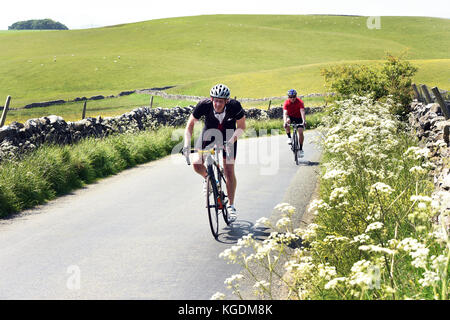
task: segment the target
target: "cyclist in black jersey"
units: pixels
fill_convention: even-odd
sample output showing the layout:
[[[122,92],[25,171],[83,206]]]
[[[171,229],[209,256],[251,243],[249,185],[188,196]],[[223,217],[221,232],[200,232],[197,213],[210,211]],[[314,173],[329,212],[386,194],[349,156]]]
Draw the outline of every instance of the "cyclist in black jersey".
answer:
[[[216,143],[220,146],[224,145],[224,171],[227,183],[227,191],[229,200],[228,207],[229,217],[231,221],[237,220],[237,212],[234,203],[236,187],[237,184],[234,167],[234,162],[237,150],[237,139],[241,136],[245,129],[245,113],[239,101],[230,98],[230,91],[228,87],[222,84],[218,84],[210,90],[210,99],[206,99],[199,102],[194,109],[188,120],[185,131],[183,154],[189,158],[190,143],[195,123],[204,117],[204,126],[201,136],[196,142],[195,148],[200,149],[204,149]],[[193,161],[194,170],[204,178],[207,178],[207,171],[204,163],[204,159],[201,154],[195,153]],[[204,192],[206,192],[206,179],[204,182]]]

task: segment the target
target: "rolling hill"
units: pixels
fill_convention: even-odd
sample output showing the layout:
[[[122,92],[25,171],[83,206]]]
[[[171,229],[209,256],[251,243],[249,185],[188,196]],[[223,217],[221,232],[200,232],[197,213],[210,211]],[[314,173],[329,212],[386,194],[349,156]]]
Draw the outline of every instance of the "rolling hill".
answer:
[[[407,58],[420,68],[415,81],[450,89],[450,52],[447,46],[450,41],[450,20],[424,17],[381,17],[381,29],[368,29],[366,23],[368,17],[346,16],[298,15],[212,15],[164,19],[92,29],[60,31],[0,31],[0,102],[10,94],[13,98],[11,107],[19,107],[32,102],[115,94],[119,91],[176,85],[169,92],[191,95],[207,95],[211,86],[219,81],[230,85],[233,97],[267,97],[284,95],[287,89],[294,87],[301,93],[325,92],[320,71],[322,67],[335,63],[377,63],[384,59],[386,51],[397,54],[407,51]]]

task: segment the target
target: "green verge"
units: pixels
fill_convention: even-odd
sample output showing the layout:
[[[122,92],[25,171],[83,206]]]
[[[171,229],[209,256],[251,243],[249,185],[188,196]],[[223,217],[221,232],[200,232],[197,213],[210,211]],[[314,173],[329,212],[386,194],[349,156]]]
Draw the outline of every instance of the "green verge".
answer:
[[[63,146],[53,145],[45,145],[26,155],[20,161],[5,161],[0,164],[0,218],[4,218],[10,215],[46,202],[64,194],[105,177],[116,174],[128,168],[164,157],[170,154],[176,145],[180,143],[184,128],[162,127],[155,131],[145,131],[137,133],[116,135],[103,138],[87,138],[75,144]],[[267,129],[270,135],[270,129],[282,129],[282,120],[247,120],[247,131],[259,133],[260,129]],[[196,126],[196,135],[202,127]]]
[[[320,187],[318,198],[310,202],[308,211],[313,222],[304,227],[296,214],[296,208],[284,202],[274,208],[281,212],[281,217],[276,223],[267,218],[261,218],[255,223],[270,229],[270,236],[263,241],[252,234],[245,235],[231,248],[226,249],[219,255],[228,261],[242,266],[241,272],[226,279],[225,284],[241,299],[244,292],[240,291],[240,278],[254,282],[254,295],[259,299],[272,299],[281,282],[284,287],[285,299],[304,300],[375,300],[436,299],[449,300],[450,242],[445,221],[448,211],[444,198],[441,202],[431,196],[435,188],[430,174],[434,164],[430,162],[433,151],[446,147],[444,141],[438,141],[427,148],[418,147],[419,141],[409,131],[406,124],[390,113],[392,101],[378,102],[366,97],[355,97],[351,99],[336,102],[328,108],[328,114],[322,118],[323,124],[321,144],[323,155],[321,160]],[[212,298],[223,299],[224,294],[216,293]]]

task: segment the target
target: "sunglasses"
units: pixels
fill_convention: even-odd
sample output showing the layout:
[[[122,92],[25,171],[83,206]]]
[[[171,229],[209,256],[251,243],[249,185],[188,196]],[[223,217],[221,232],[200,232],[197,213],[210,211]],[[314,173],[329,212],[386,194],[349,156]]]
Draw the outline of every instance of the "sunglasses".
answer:
[[[290,99],[295,98],[297,97],[295,96],[289,96]]]

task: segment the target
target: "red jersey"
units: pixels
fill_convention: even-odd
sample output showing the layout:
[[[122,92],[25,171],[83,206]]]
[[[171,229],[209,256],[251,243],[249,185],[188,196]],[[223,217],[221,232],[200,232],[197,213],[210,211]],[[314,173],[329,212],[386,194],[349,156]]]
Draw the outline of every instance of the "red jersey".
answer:
[[[300,111],[300,109],[304,109],[304,104],[302,100],[298,98],[295,98],[297,99],[293,102],[292,103],[290,99],[287,99],[284,103],[283,109],[286,110],[287,110],[287,115],[291,117],[300,118],[302,117]]]

